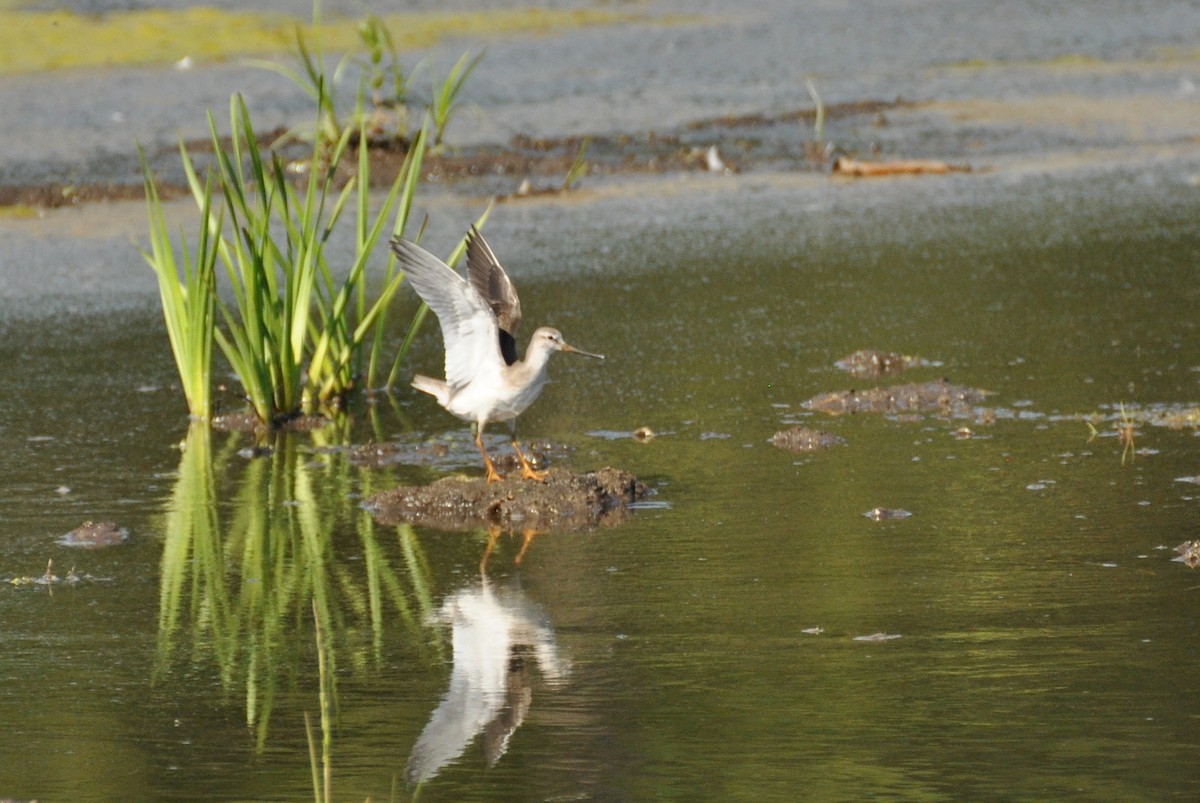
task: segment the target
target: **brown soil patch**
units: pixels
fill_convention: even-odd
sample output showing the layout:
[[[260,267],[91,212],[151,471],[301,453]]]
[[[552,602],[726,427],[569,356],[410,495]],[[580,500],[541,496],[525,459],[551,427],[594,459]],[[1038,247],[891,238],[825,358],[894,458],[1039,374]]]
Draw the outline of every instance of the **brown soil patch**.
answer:
[[[37,185],[20,185],[0,186],[0,207],[32,207],[49,209],[101,201],[141,200],[145,196],[142,185],[109,182],[96,184],[72,184],[52,183]],[[183,194],[183,187],[169,187],[162,190],[161,194],[164,199],[179,197]]]

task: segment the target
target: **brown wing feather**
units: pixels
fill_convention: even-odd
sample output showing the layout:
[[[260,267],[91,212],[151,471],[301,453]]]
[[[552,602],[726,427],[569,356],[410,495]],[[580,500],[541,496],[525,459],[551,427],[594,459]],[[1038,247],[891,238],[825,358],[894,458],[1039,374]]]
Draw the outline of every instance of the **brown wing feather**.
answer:
[[[468,278],[471,285],[487,302],[496,316],[500,331],[500,347],[507,363],[511,365],[517,361],[515,336],[521,317],[520,304],[516,289],[480,232],[473,225],[467,237]]]

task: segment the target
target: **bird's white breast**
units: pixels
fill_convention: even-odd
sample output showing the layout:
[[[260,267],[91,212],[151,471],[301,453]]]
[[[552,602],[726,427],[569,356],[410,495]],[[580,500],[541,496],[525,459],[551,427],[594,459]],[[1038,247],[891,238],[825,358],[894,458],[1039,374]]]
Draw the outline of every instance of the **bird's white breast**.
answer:
[[[543,390],[546,380],[545,370],[537,372],[528,382],[489,381],[485,383],[478,378],[453,392],[445,407],[451,414],[468,421],[508,421],[518,416],[534,402]]]

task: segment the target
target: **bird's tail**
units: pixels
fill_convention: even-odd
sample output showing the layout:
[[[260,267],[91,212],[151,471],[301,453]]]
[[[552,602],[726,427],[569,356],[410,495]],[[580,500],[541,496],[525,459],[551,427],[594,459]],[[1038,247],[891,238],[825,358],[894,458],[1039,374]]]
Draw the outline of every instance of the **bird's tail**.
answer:
[[[429,394],[435,397],[439,403],[443,406],[447,403],[449,395],[449,389],[446,383],[442,380],[435,379],[421,375],[414,375],[412,382],[412,386],[421,391]]]

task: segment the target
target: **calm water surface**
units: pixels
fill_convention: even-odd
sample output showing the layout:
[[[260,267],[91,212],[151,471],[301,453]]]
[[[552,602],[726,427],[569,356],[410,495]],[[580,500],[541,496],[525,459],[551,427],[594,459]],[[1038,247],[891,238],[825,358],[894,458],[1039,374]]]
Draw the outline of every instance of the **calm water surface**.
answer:
[[[71,299],[5,310],[3,332],[0,578],[83,572],[95,579],[76,584],[0,586],[0,796],[44,799],[303,799],[312,794],[304,714],[320,739],[320,657],[336,707],[331,772],[337,799],[408,799],[420,780],[420,799],[1193,799],[1197,794],[1200,576],[1173,560],[1175,544],[1200,535],[1200,487],[1178,479],[1200,474],[1197,431],[1138,424],[1135,462],[1122,466],[1117,410],[1200,403],[1198,201],[1184,180],[1119,176],[1062,187],[1037,180],[966,177],[868,186],[740,180],[737,191],[679,187],[677,196],[500,208],[488,236],[521,287],[528,325],[555,324],[580,346],[610,355],[603,365],[557,357],[545,396],[521,421],[524,434],[569,443],[571,467],[625,466],[657,488],[658,497],[619,529],[535,535],[517,566],[521,536],[502,536],[480,576],[487,536],[374,526],[357,505],[365,494],[436,475],[422,466],[356,467],[331,444],[446,436],[475,472],[465,430],[429,401],[405,390],[334,432],[282,437],[271,457],[247,461],[245,437],[188,431],[153,296],[118,311]],[[869,384],[838,372],[832,362],[859,347],[889,348],[937,362],[896,381],[942,378],[989,390],[995,421],[815,416],[800,403],[819,392]],[[71,551],[54,540],[86,519],[117,521],[131,533],[127,544],[102,551]],[[816,455],[791,455],[768,444],[771,434],[796,422],[838,433],[848,445]],[[430,327],[413,370],[438,371],[438,339]],[[911,510],[906,520],[871,522],[862,514],[877,506]],[[660,434],[647,444],[608,435],[646,425]],[[313,600],[322,618],[322,647],[313,626]]]

